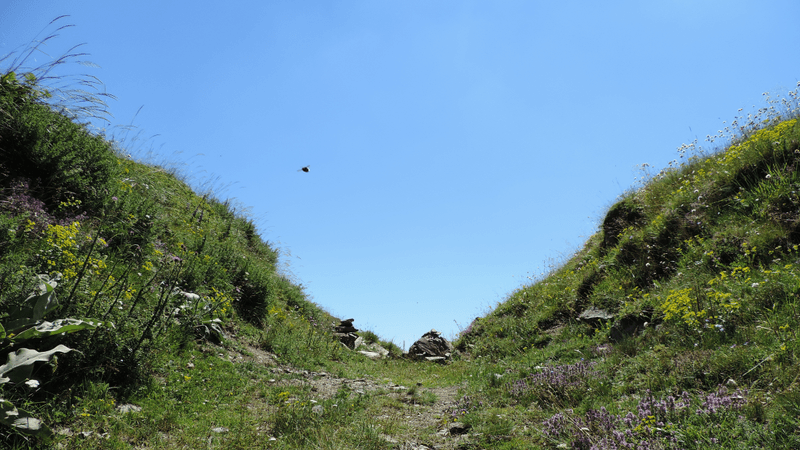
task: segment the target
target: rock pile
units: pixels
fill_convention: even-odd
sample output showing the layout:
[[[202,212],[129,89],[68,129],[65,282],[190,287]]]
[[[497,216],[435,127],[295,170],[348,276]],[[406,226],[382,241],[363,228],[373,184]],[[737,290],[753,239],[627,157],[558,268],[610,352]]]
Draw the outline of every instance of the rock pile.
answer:
[[[426,333],[410,347],[407,356],[413,359],[430,361],[442,363],[446,363],[450,358],[453,351],[453,345],[442,337],[440,332],[434,329]]]
[[[334,326],[334,335],[338,338],[341,343],[351,350],[354,350],[360,346],[363,342],[363,338],[355,334],[358,330],[353,325],[354,319],[350,319],[342,320],[338,326]]]

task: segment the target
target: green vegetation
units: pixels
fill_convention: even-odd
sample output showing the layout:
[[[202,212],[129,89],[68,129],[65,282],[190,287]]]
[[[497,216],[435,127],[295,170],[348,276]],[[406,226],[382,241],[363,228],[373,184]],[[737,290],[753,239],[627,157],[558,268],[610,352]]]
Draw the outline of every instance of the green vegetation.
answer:
[[[534,442],[542,446],[564,444],[578,448],[623,448],[627,444],[649,448],[796,448],[800,440],[798,390],[798,296],[800,292],[800,170],[800,126],[797,122],[797,91],[792,91],[787,99],[748,117],[735,120],[725,137],[731,142],[717,153],[691,152],[697,143],[679,149],[686,162],[675,162],[628,193],[610,208],[599,231],[570,259],[539,280],[510,294],[496,310],[471,325],[457,342],[461,349],[503,368],[501,382],[490,379],[470,387],[469,391],[528,427],[528,433],[512,432],[501,440]],[[593,308],[614,315],[609,319],[581,320],[581,313]],[[490,417],[485,410],[466,414],[477,428]]]
[[[197,195],[173,171],[123,158],[124,144],[89,131],[79,113],[103,108],[70,108],[55,101],[43,70],[22,71],[15,64],[0,77],[0,360],[0,443],[5,448],[256,448],[392,449],[411,442],[441,448],[720,448],[799,448],[800,440],[800,349],[795,335],[800,325],[800,137],[796,91],[748,117],[737,118],[719,137],[727,146],[706,153],[694,143],[679,149],[680,158],[624,195],[609,209],[598,232],[570,258],[514,292],[484,317],[476,320],[453,342],[459,351],[448,365],[413,362],[399,357],[400,349],[367,330],[361,337],[390,349],[391,358],[374,361],[344,348],[330,333],[334,318],[306,298],[303,288],[279,272],[278,250],[260,238],[251,220],[211,194]],[[466,436],[451,436],[438,432],[455,423],[466,425]],[[45,316],[57,307],[61,319],[47,323]],[[587,311],[604,312],[591,320]]]

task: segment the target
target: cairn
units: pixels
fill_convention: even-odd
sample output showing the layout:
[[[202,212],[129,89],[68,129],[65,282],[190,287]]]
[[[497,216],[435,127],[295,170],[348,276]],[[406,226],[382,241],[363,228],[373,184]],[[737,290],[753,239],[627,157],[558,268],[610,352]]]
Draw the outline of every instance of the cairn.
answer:
[[[363,343],[363,338],[355,334],[358,330],[353,325],[354,319],[350,319],[342,320],[338,326],[334,324],[333,329],[334,334],[344,346],[353,351]]]
[[[433,328],[432,330],[426,333],[410,347],[407,356],[416,360],[424,360],[441,363],[446,363],[450,358],[453,351],[453,345],[440,335],[442,334]]]

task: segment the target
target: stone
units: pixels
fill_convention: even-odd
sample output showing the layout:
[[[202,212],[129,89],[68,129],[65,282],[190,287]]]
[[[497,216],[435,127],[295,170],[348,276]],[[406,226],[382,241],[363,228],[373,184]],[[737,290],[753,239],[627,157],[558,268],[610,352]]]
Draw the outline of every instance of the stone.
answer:
[[[116,408],[117,411],[123,414],[134,412],[140,412],[142,408],[139,406],[131,404],[121,404],[123,405],[118,405]]]
[[[377,360],[382,359],[382,355],[376,352],[366,351],[363,350],[358,352],[370,359]]]
[[[334,331],[337,333],[354,333],[360,331],[353,326],[354,319],[345,319],[347,320],[342,320],[338,326],[334,326]]]
[[[433,329],[426,333],[410,347],[407,355],[413,359],[422,360],[426,360],[438,362],[444,362],[449,359],[453,351],[453,345],[442,337],[440,332]]]
[[[446,364],[448,358],[443,356],[438,356],[436,357],[424,357],[425,360],[430,362],[434,362],[442,364]]]
[[[364,349],[370,353],[376,353],[378,356],[378,358],[372,358],[375,359],[382,359],[388,357],[389,351],[376,342],[366,344],[360,346]]]
[[[453,422],[448,427],[448,431],[450,435],[462,435],[466,433],[471,427],[465,423],[457,422]]]
[[[354,333],[333,333],[345,347],[351,350],[354,350],[363,344],[363,338]]]
[[[590,306],[579,315],[579,320],[585,321],[594,324],[600,323],[600,322],[613,319],[614,318],[614,314],[602,309],[592,306]]]

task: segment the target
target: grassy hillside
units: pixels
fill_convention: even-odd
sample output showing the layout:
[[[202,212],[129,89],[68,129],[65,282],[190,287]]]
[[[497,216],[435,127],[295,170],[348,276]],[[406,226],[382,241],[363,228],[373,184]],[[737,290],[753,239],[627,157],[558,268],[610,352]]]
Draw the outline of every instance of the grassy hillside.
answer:
[[[374,361],[342,347],[330,333],[334,318],[307,298],[302,288],[280,273],[278,249],[261,239],[252,221],[227,201],[191,190],[177,172],[127,159],[124,144],[89,131],[84,114],[102,112],[103,105],[89,97],[90,108],[59,100],[45,70],[23,72],[15,65],[0,77],[0,364],[0,447],[9,448],[325,448],[329,449],[478,448],[800,448],[800,370],[797,338],[800,285],[800,133],[795,92],[752,115],[736,119],[718,138],[727,144],[714,152],[702,152],[696,143],[679,149],[680,158],[630,191],[609,209],[599,229],[574,256],[512,293],[495,310],[473,322],[456,340],[457,353],[447,366],[399,359],[399,349],[388,342],[393,358]],[[379,340],[375,333],[364,332],[369,341]]]
[[[565,444],[578,448],[625,448],[628,443],[647,448],[797,448],[800,437],[800,370],[796,334],[799,324],[800,266],[800,127],[795,92],[748,117],[738,118],[717,138],[732,139],[722,150],[710,153],[696,151],[696,143],[680,148],[681,160],[651,177],[611,206],[599,229],[574,256],[539,280],[510,294],[494,311],[470,325],[457,342],[469,355],[491,360],[501,375],[476,390],[531,426],[541,445]]]
[[[3,423],[13,424],[17,413],[13,405],[51,423],[75,414],[86,389],[113,389],[116,396],[125,397],[147,386],[160,363],[158,358],[198,342],[224,342],[240,334],[264,349],[287,355],[287,360],[302,365],[321,360],[336,360],[342,351],[328,329],[334,318],[307,299],[303,289],[279,272],[279,251],[259,236],[253,222],[229,203],[215,198],[212,193],[197,195],[180,178],[180,173],[128,160],[120,143],[89,131],[84,112],[49,89],[46,68],[29,73],[5,72],[0,79],[0,314],[1,362],[20,357],[18,347],[44,352],[60,344],[76,351],[53,353],[50,368],[27,364],[14,370],[11,360],[0,369],[4,410]],[[8,428],[0,430],[5,442],[15,441]],[[37,436],[47,434],[44,429],[26,431]],[[26,380],[37,380],[34,389],[22,383]],[[94,99],[95,112],[103,107]]]

